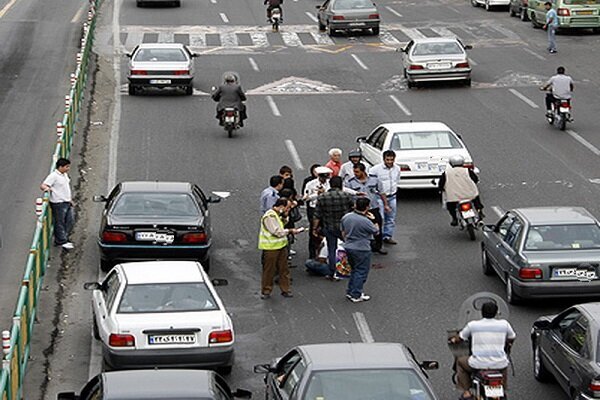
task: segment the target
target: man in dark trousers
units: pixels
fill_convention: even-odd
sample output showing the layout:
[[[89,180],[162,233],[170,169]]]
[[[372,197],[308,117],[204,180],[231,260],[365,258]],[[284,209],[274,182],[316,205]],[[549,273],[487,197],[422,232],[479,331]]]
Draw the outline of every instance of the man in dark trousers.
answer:
[[[352,210],[353,206],[352,196],[342,190],[342,177],[336,176],[329,180],[330,189],[325,193],[318,197],[315,212],[313,223],[313,236],[317,236],[319,227],[326,238],[328,251],[328,262],[330,273],[328,277],[332,279],[337,279],[335,272],[337,241],[342,239],[340,227],[340,222],[343,216]]]
[[[212,99],[217,102],[217,119],[221,120],[221,115],[225,108],[229,107],[233,107],[240,111],[240,126],[243,126],[243,122],[247,117],[246,108],[242,101],[246,101],[246,96],[240,84],[238,84],[236,76],[233,74],[227,74],[224,78],[224,82],[212,95]]]
[[[267,5],[268,3],[267,12],[267,22],[271,22],[271,13],[274,8],[279,8],[281,16],[281,21],[283,21],[283,12],[282,8],[283,0],[264,0],[264,4]]]

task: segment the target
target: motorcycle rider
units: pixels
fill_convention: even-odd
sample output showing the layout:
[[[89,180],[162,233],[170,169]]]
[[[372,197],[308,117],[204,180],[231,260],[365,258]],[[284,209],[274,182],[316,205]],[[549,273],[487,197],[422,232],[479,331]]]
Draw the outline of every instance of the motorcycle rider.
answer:
[[[244,121],[247,117],[245,104],[242,102],[246,101],[246,96],[241,86],[237,81],[237,77],[232,73],[229,73],[224,76],[224,83],[217,88],[212,94],[212,99],[217,102],[217,113],[216,118],[220,121],[220,125],[224,125],[221,117],[225,108],[230,107],[234,107],[239,111],[240,117],[240,127],[244,126]]]
[[[552,116],[552,105],[561,100],[571,100],[574,87],[573,81],[571,77],[565,74],[565,69],[562,65],[557,68],[557,74],[551,77],[540,89],[545,91],[551,88],[551,92],[546,93],[546,116]]]
[[[267,11],[267,22],[271,22],[271,14],[273,9],[275,8],[279,8],[280,12],[280,22],[283,22],[283,12],[282,8],[283,0],[264,0],[264,5],[268,4]]]
[[[516,334],[508,321],[495,318],[499,309],[496,303],[490,301],[483,304],[481,308],[482,319],[471,321],[455,336],[449,339],[451,343],[458,343],[462,341],[470,341],[471,355],[459,357],[455,359],[457,387],[463,391],[460,399],[469,399],[474,397],[470,391],[471,385],[471,374],[477,370],[488,370],[492,369],[501,371],[504,377],[504,385],[506,389],[507,369],[510,363],[507,352],[516,338]]]
[[[444,200],[447,209],[452,218],[451,225],[456,227],[458,224],[456,209],[459,201],[469,200],[473,202],[480,215],[480,219],[484,217],[482,210],[483,206],[480,199],[477,185],[479,178],[473,170],[464,167],[464,158],[459,155],[454,155],[449,158],[449,162],[450,168],[445,171],[440,178],[438,184],[439,190],[444,192],[445,196]]]

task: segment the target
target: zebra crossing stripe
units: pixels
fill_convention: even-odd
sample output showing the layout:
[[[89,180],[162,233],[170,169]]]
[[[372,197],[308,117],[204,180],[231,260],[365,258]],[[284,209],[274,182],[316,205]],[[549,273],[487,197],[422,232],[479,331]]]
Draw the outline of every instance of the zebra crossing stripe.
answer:
[[[191,34],[190,33],[189,38],[190,47],[205,47],[206,45],[205,35],[203,34]]]
[[[444,27],[432,27],[431,30],[443,37],[453,37],[451,38],[457,37],[457,35],[448,29]]]
[[[174,32],[159,32],[158,41],[158,43],[174,43]]]
[[[266,33],[262,32],[252,32],[251,34],[250,32],[251,39],[255,47],[268,47],[269,45],[268,39]]]
[[[405,27],[401,26],[403,27],[399,27],[402,32],[412,39],[423,39],[427,38],[427,37],[415,28],[409,28]]]
[[[236,34],[232,32],[227,32],[229,33],[222,33],[220,39],[221,39],[221,43],[223,47],[237,47],[238,45],[238,39]]]
[[[336,44],[334,42],[327,34],[318,32],[310,32],[311,36],[314,38],[315,42],[319,45],[332,45]]]
[[[394,47],[402,46],[400,45],[404,44],[395,37],[388,31],[382,31],[384,32],[380,32],[379,38],[383,44]]]
[[[288,32],[284,31],[285,32],[280,32],[282,37],[282,39],[287,46],[293,47],[297,47],[302,45],[302,43],[299,37],[296,33],[292,32]]]
[[[130,51],[136,46],[143,42],[143,38],[144,32],[139,31],[137,32],[131,32],[128,34],[126,39],[124,45],[125,48]]]

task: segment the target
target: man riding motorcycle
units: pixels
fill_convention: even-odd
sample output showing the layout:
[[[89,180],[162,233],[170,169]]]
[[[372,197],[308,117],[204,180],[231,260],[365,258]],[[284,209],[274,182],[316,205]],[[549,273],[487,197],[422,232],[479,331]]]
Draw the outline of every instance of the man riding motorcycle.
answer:
[[[481,306],[482,319],[471,321],[455,336],[449,339],[451,343],[458,343],[462,341],[470,341],[471,355],[458,357],[455,361],[457,387],[463,391],[460,400],[473,398],[470,390],[472,382],[471,374],[477,370],[501,370],[504,377],[504,385],[506,389],[507,369],[510,363],[507,352],[516,338],[516,334],[508,321],[501,319],[495,319],[498,312],[498,307],[496,303],[489,301]]]
[[[242,102],[246,100],[246,96],[243,90],[237,81],[237,77],[233,73],[224,75],[224,83],[217,89],[213,92],[212,97],[213,100],[218,102],[217,107],[217,113],[216,118],[220,121],[220,125],[222,125],[222,114],[225,108],[230,107],[236,108],[240,114],[240,126],[244,126],[243,122],[247,117],[245,104]]]
[[[282,23],[283,21],[283,12],[282,8],[283,0],[264,0],[264,4],[267,5],[268,3],[267,12],[267,22],[271,22],[271,13],[274,8],[279,8],[280,12],[281,20]]]
[[[473,201],[475,207],[478,211],[481,218],[484,217],[482,212],[483,206],[480,199],[477,184],[479,180],[478,176],[470,169],[464,167],[464,158],[458,154],[450,157],[449,162],[450,168],[445,171],[440,178],[438,184],[439,190],[445,192],[445,200],[447,209],[452,218],[451,225],[456,227],[458,224],[456,209],[459,201],[468,200]]]
[[[546,93],[546,115],[548,116],[552,115],[552,105],[557,103],[560,100],[570,100],[572,97],[572,93],[574,89],[573,81],[571,77],[565,74],[565,68],[561,66],[557,68],[557,74],[551,77],[540,89],[545,91],[551,88],[551,92]]]

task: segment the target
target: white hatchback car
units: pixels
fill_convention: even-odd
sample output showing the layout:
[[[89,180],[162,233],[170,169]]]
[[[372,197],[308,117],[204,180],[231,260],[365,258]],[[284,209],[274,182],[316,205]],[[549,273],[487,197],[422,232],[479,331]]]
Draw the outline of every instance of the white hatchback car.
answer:
[[[437,188],[437,181],[447,167],[449,158],[454,155],[461,155],[465,160],[465,166],[478,172],[473,163],[472,158],[460,136],[444,123],[438,122],[406,122],[404,123],[391,123],[381,124],[368,135],[356,138],[364,160],[371,166],[383,162],[382,155],[385,150],[393,150],[396,155],[396,163],[401,167],[401,177],[398,189],[417,188]]]
[[[224,373],[230,373],[234,357],[234,332],[232,322],[213,286],[227,284],[225,280],[210,279],[197,261],[152,261],[118,264],[108,274],[102,283],[86,283],[84,287],[93,291],[93,331],[95,338],[101,340],[103,352],[103,365],[105,369],[123,369],[150,368],[160,366],[214,368]]]

